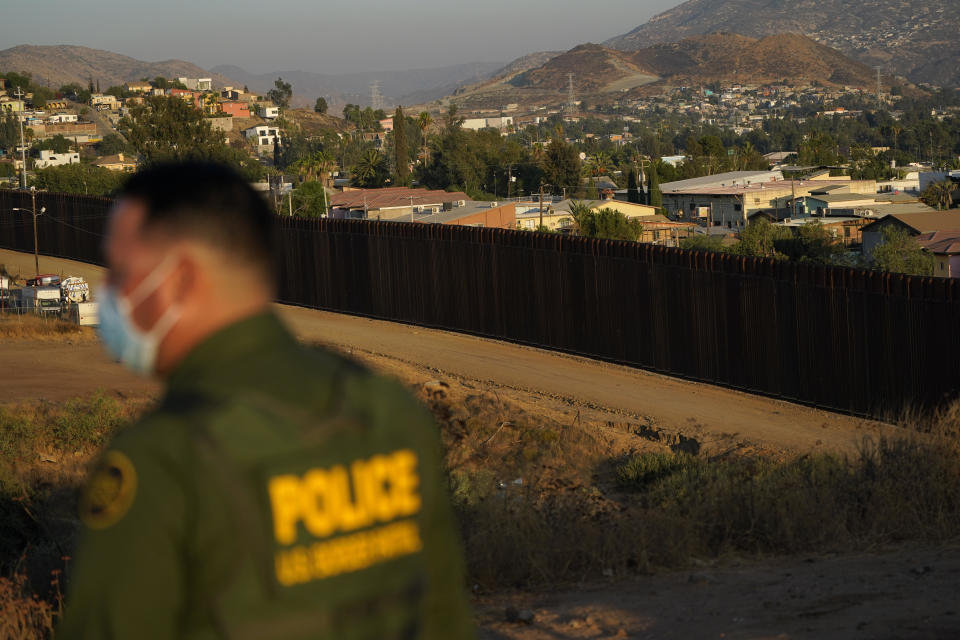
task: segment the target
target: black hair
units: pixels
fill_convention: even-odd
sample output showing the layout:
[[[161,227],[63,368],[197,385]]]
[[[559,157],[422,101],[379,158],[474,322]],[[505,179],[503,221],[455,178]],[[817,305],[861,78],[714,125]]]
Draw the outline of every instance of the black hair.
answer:
[[[172,237],[193,239],[222,251],[238,262],[259,269],[272,285],[275,276],[274,231],[275,218],[264,199],[237,173],[228,167],[212,163],[188,161],[150,165],[134,174],[120,190],[118,197],[140,200],[146,207],[145,232],[158,231]]]

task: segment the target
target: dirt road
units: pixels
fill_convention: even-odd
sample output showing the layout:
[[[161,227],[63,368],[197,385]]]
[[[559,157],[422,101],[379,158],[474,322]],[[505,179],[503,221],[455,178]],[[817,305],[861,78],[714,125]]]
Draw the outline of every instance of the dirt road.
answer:
[[[483,640],[553,640],[561,638],[644,638],[664,640],[719,638],[750,640],[914,639],[943,640],[960,638],[960,554],[955,547],[936,549],[909,549],[888,553],[776,560],[762,565],[730,563],[727,567],[636,578],[562,592],[503,594],[480,598],[476,606]],[[534,614],[532,625],[506,622],[506,607]]]
[[[882,433],[890,428],[862,420],[703,384],[679,380],[631,368],[471,336],[294,307],[278,306],[278,311],[302,340],[326,344],[361,357],[371,364],[397,362],[419,369],[457,376],[509,392],[532,395],[565,404],[577,410],[597,410],[662,429],[753,442],[765,447],[793,450],[827,449],[850,450],[865,433]],[[148,382],[128,374],[112,363],[93,345],[29,347],[15,344],[0,344],[0,358],[4,362],[0,382],[12,396],[57,398],[96,389],[137,392],[152,388]],[[64,260],[41,258],[41,270],[84,276],[96,285],[102,276],[102,269]],[[28,272],[32,266],[32,255],[0,250],[0,263]]]

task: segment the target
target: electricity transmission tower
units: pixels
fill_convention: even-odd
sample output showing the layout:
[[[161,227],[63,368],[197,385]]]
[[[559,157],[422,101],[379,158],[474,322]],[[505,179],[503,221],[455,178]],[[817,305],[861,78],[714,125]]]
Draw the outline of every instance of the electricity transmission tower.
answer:
[[[374,81],[371,85],[371,108],[375,110],[384,109],[384,101],[379,89],[380,85],[379,81]]]

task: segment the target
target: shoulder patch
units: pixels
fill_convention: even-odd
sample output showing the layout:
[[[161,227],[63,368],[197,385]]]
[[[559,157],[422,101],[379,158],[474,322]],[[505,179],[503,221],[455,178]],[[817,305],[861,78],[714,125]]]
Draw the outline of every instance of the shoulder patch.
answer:
[[[126,513],[132,505],[137,489],[137,474],[133,464],[129,457],[120,451],[113,450],[106,453],[90,477],[81,497],[79,507],[80,517],[86,526],[92,529],[105,529],[117,523]]]

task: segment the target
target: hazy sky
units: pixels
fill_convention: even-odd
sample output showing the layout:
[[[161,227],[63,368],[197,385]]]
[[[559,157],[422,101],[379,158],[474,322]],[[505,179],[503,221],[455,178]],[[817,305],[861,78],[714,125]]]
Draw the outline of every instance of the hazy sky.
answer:
[[[319,0],[152,0],[52,0],[4,1],[0,19],[0,50],[20,44],[74,44],[109,50],[146,60],[185,59],[206,68],[222,64],[235,64],[253,72],[292,70],[332,73],[439,67],[475,61],[507,61],[533,51],[568,49],[583,42],[599,42],[632,29],[666,8],[680,4],[680,0],[473,0],[342,0],[336,3]]]

